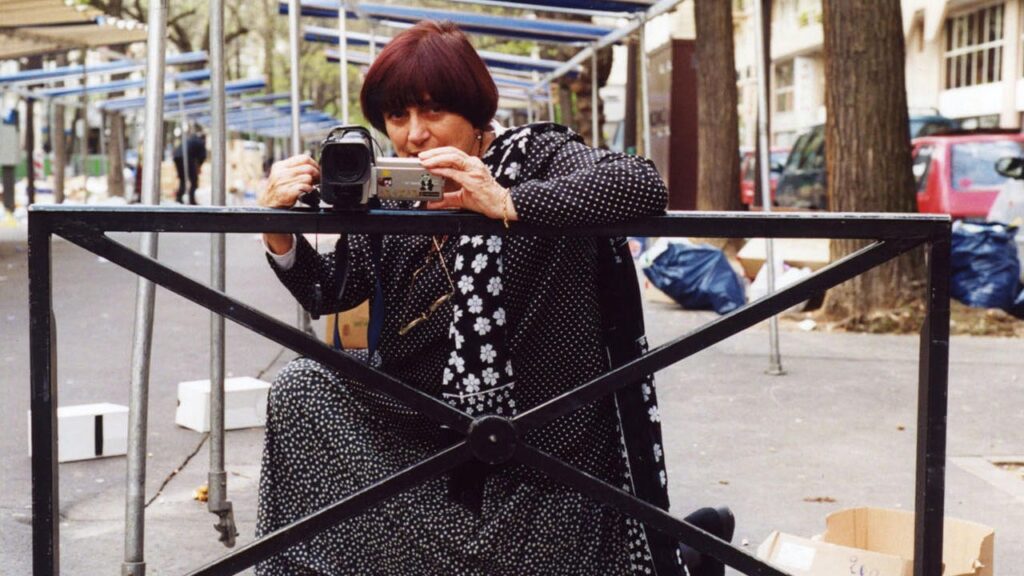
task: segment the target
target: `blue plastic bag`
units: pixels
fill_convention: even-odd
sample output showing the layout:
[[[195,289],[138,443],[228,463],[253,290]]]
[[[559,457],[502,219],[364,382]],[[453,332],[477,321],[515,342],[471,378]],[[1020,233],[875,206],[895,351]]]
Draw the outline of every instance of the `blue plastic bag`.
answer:
[[[643,270],[647,278],[659,289],[667,294],[687,310],[713,310],[720,314],[725,314],[745,304],[745,295],[743,285],[730,265],[722,251],[710,246],[672,243]]]
[[[953,226],[951,254],[951,293],[954,298],[969,306],[1008,310],[1014,305],[1019,280],[1020,268],[1014,238],[1017,229],[1000,224],[958,223]]]

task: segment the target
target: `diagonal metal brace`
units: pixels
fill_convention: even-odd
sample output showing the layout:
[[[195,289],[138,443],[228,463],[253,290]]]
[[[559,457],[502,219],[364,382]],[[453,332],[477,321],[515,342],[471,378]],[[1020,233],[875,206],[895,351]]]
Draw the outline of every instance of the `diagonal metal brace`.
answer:
[[[332,368],[352,378],[374,387],[438,423],[463,433],[467,432],[472,420],[470,416],[427,394],[351,356],[335,350],[314,338],[224,294],[168,268],[162,264],[113,240],[94,228],[76,223],[68,223],[60,233],[68,240],[197,304],[229,319],[303,355]]]
[[[542,426],[647,375],[652,374],[713,345],[795,305],[818,293],[852,278],[921,244],[921,240],[875,242],[823,268],[809,277],[775,293],[748,304],[683,336],[661,346],[638,358],[540,405],[527,410],[515,418],[516,425],[523,432]]]

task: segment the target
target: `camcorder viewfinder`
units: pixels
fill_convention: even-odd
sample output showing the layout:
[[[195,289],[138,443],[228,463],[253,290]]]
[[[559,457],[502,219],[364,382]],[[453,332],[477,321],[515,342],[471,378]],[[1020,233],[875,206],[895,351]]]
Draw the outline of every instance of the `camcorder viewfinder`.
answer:
[[[437,201],[443,199],[444,178],[430,174],[416,158],[375,157],[376,143],[368,130],[360,126],[345,125],[333,128],[320,144],[319,157],[321,180],[319,187],[319,200],[338,210],[365,209],[371,199],[413,201]]]

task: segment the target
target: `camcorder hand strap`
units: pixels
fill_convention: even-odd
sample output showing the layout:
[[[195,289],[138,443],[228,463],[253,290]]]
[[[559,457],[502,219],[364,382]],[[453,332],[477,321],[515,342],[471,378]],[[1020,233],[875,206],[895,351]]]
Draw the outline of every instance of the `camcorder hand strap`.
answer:
[[[369,240],[374,279],[374,293],[370,303],[370,314],[367,339],[368,339],[368,353],[367,360],[370,365],[377,365],[376,353],[384,323],[385,311],[385,301],[381,284],[381,259],[383,238],[382,234],[369,234]],[[367,206],[372,209],[380,209],[380,200],[372,197]]]
[[[334,253],[334,261],[335,283],[337,289],[336,298],[339,303],[345,291],[350,265],[348,235],[342,234],[336,242]],[[340,318],[336,317],[334,322],[333,339],[333,347],[337,350],[344,350],[344,348],[339,329],[340,323]]]

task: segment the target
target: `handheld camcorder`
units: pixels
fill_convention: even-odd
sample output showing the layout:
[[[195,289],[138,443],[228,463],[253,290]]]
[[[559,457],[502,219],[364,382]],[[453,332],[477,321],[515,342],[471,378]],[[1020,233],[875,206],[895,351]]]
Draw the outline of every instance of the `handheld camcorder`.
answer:
[[[416,158],[400,158],[376,157],[374,147],[376,143],[368,130],[364,127],[347,125],[333,128],[321,143],[319,150],[321,179],[319,189],[319,200],[339,210],[359,209],[365,208],[371,199],[415,201],[437,201],[443,198],[444,178],[430,174]]]

